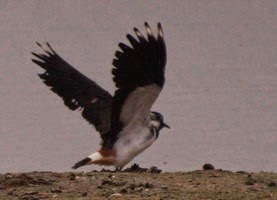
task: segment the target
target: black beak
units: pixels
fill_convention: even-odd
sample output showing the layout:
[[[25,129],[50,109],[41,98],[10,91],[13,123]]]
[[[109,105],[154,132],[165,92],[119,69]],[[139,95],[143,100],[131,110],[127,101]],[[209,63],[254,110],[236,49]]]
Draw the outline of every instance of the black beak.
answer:
[[[169,129],[172,128],[170,126],[165,123],[163,123],[163,127],[165,127]]]

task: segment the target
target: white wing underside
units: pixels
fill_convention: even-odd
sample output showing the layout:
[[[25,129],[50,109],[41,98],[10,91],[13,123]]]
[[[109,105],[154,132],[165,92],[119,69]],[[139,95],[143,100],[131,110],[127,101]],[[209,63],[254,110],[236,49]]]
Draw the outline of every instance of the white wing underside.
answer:
[[[136,88],[133,92],[129,94],[129,95],[125,101],[120,115],[120,119],[123,123],[124,128],[125,127],[130,125],[129,124],[135,121],[137,123],[141,122],[142,124],[147,123],[148,123],[150,110],[153,104],[159,95],[161,91],[161,89],[158,85],[154,84],[150,85]]]
[[[123,123],[123,128],[119,135],[120,135],[114,147],[117,155],[115,166],[120,167],[125,165],[137,155],[143,151],[147,148],[154,142],[156,138],[152,134],[149,128],[150,118],[150,110],[153,104],[159,95],[161,88],[155,84],[153,84],[143,87],[139,87],[129,94],[129,95],[124,103],[120,117],[120,119]]]

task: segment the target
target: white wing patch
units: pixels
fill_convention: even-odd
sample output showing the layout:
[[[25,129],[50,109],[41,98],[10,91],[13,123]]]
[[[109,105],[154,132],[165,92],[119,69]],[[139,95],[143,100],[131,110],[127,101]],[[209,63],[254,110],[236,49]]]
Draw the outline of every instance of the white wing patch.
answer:
[[[120,115],[120,119],[124,124],[125,126],[129,124],[132,120],[140,121],[144,121],[145,119],[149,117],[149,113],[152,106],[155,101],[159,95],[161,89],[158,85],[154,84],[153,84],[143,87],[139,87],[129,94],[123,105],[122,110]]]

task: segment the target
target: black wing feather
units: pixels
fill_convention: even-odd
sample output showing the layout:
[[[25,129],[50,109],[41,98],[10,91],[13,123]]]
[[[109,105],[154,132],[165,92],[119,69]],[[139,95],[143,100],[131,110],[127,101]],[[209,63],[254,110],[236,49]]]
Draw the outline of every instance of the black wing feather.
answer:
[[[164,76],[164,72],[166,61],[166,48],[163,35],[162,29],[160,23],[158,25],[158,35],[156,39],[148,24],[146,22],[145,25],[147,31],[148,41],[136,27],[134,29],[139,41],[129,34],[127,34],[127,39],[131,42],[132,47],[129,46],[123,43],[119,43],[119,46],[122,52],[118,51],[116,52],[115,57],[116,57],[113,61],[114,68],[113,68],[112,72],[116,86],[120,89],[129,88],[134,88],[152,83],[155,83],[162,87],[165,81]]]
[[[36,43],[44,50],[44,54],[31,53],[36,57],[32,61],[39,66],[45,70],[45,72],[39,75],[45,84],[51,88],[51,90],[63,99],[65,105],[71,110],[75,110],[79,108],[83,109],[82,116],[91,124],[95,126],[96,130],[100,132],[102,137],[105,135],[110,128],[110,124],[112,101],[112,96],[105,90],[95,83],[95,82],[88,78],[78,71],[58,55],[48,43],[47,44],[49,50],[45,50],[40,43]]]
[[[147,40],[137,28],[133,28],[138,39],[135,39],[132,35],[128,34],[126,36],[132,46],[129,46],[123,43],[119,43],[119,47],[122,51],[116,51],[114,60],[113,61],[114,68],[112,69],[113,79],[117,88],[117,89],[113,98],[111,131],[109,132],[108,137],[104,141],[104,146],[111,148],[117,139],[118,134],[126,124],[124,126],[122,119],[120,119],[120,115],[129,95],[139,87],[142,87],[153,84],[160,88],[160,89],[157,93],[162,89],[165,81],[164,73],[166,61],[166,48],[162,28],[160,23],[158,23],[158,33],[157,37],[154,36],[147,22],[144,23],[147,33]],[[146,107],[151,107],[155,100],[154,95],[152,103],[151,100]],[[137,99],[137,101],[144,101],[141,99]],[[150,94],[142,94],[146,96]]]

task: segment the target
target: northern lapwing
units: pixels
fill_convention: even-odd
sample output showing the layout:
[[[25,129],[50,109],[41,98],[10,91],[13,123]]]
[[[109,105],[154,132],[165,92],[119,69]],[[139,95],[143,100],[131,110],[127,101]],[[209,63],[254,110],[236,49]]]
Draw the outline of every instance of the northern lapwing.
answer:
[[[71,110],[81,109],[83,118],[93,125],[100,134],[102,140],[101,149],[82,160],[76,163],[72,168],[76,169],[82,166],[90,164],[109,165],[115,166],[117,170],[120,170],[136,156],[147,148],[158,138],[160,130],[165,127],[170,128],[164,121],[162,114],[150,110],[161,91],[165,82],[166,48],[162,27],[159,22],[157,26],[157,36],[155,37],[147,22],[144,23],[147,34],[146,38],[136,27],[134,30],[137,40],[134,36],[127,34],[130,45],[119,43],[120,50],[116,51],[112,69],[113,79],[117,88],[113,96],[101,87],[95,82],[78,71],[58,55],[48,43],[44,46],[37,42],[37,45],[43,50],[43,54],[32,53],[35,58],[31,60],[46,71],[38,75],[48,87],[55,93],[63,99],[65,105]]]

